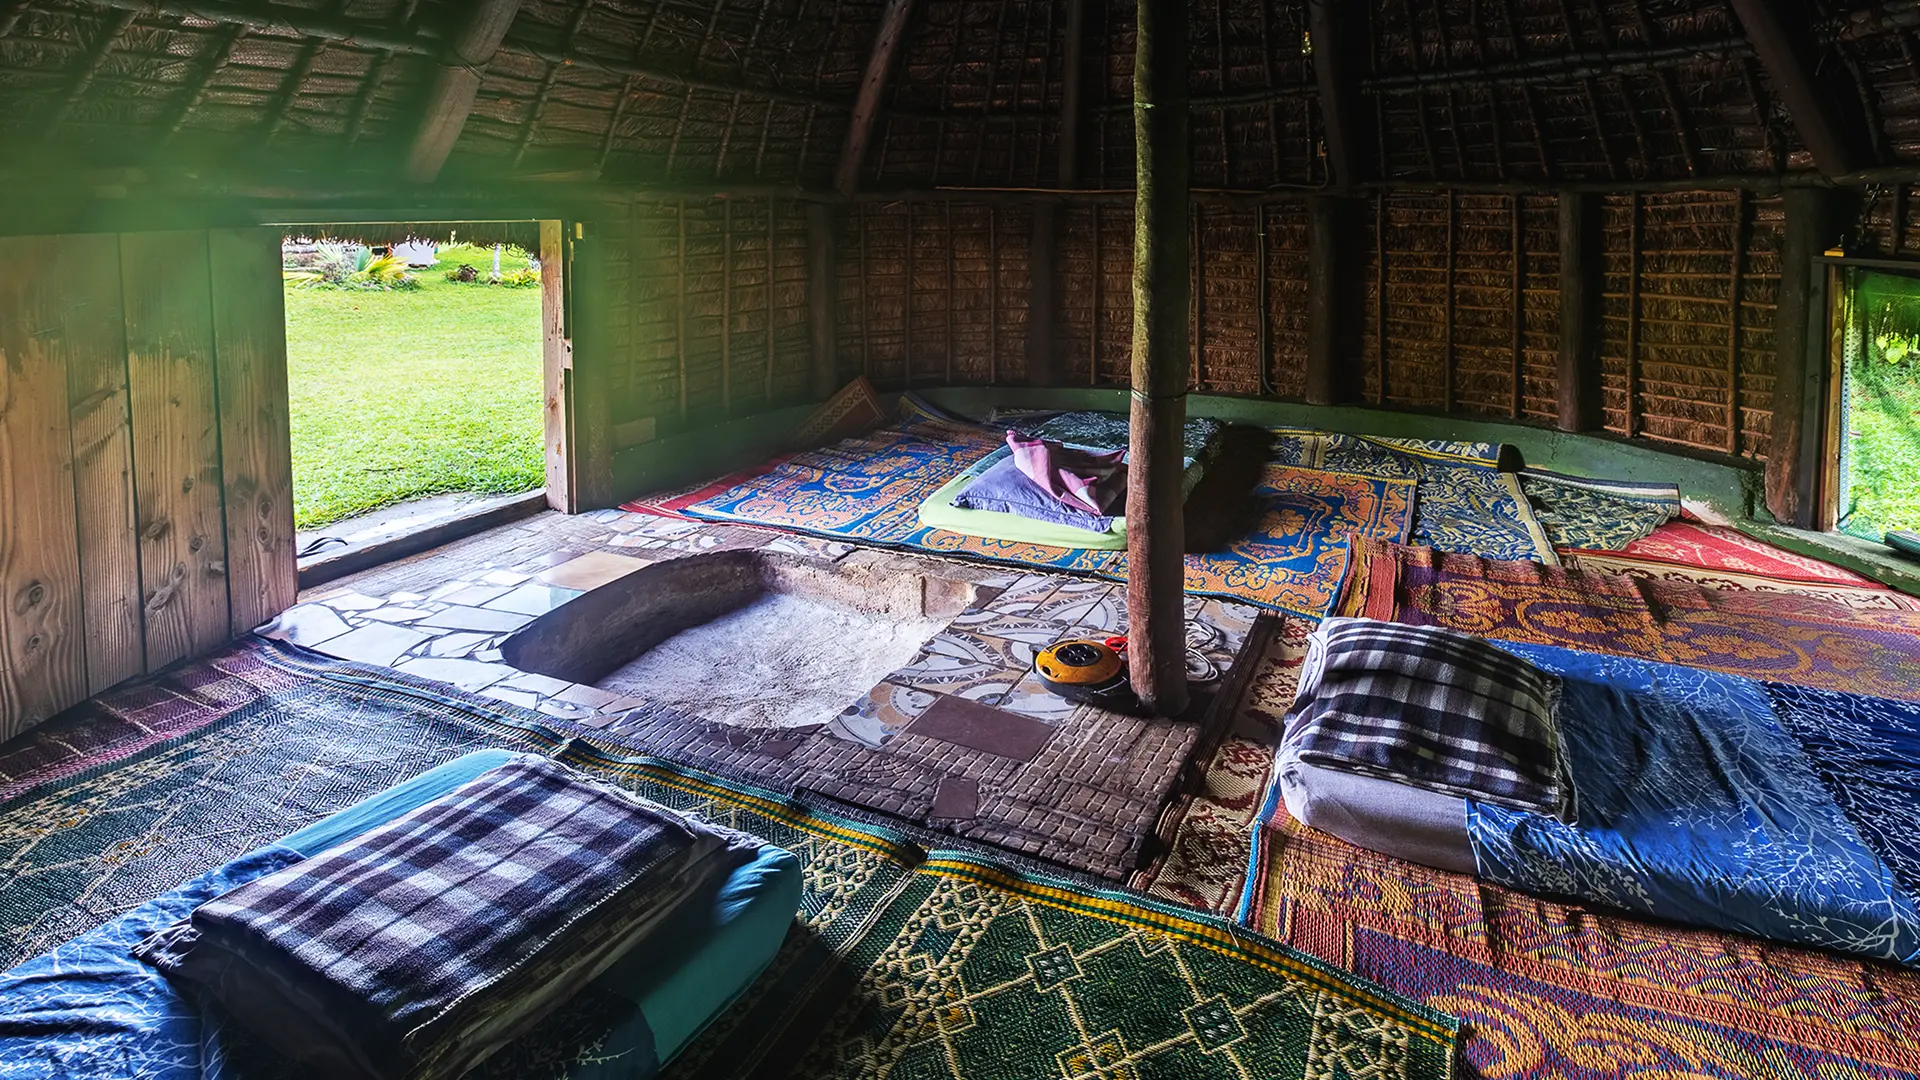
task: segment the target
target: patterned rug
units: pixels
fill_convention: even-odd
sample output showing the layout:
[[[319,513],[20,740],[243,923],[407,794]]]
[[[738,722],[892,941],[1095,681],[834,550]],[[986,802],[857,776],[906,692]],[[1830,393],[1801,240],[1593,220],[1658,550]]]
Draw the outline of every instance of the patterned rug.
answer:
[[[765,977],[676,1061],[670,1076],[1010,1078],[1044,1073],[1066,1077],[1451,1076],[1458,1027],[1451,1019],[1218,921],[1141,898],[1035,873],[966,850],[925,851],[906,836],[648,758],[626,758],[553,732],[537,715],[400,676],[253,643],[169,676],[184,685],[231,680],[236,692],[192,732],[102,767],[47,780],[0,806],[0,925],[6,926],[7,966],[94,926],[180,881],[463,752],[488,744],[545,753],[795,850],[807,868],[801,922]],[[520,1047],[494,1075],[565,1075],[594,1054],[594,1000],[586,995],[544,1027],[541,1047]]]
[[[1827,1080],[1920,1077],[1920,972],[1712,932],[1683,929],[1523,895],[1464,876],[1421,867],[1358,848],[1293,821],[1281,803],[1260,833],[1241,921],[1254,929],[1464,1019],[1463,1055],[1469,1075],[1580,1080],[1633,1076]]]
[[[926,551],[934,554],[1125,580],[1128,560],[1124,552],[1067,549],[971,536],[920,525],[917,507],[935,490],[1002,444],[1002,434],[978,425],[915,412],[893,426],[780,461],[761,474],[681,509],[697,519],[781,528],[841,540]],[[1352,535],[1406,540],[1415,503],[1413,480],[1269,464],[1252,492],[1250,518],[1223,550],[1186,556],[1185,587],[1190,594],[1224,597],[1313,618],[1322,617],[1332,603],[1347,562],[1347,541]]]
[[[1413,480],[1418,484],[1414,518],[1409,539],[1414,544],[1489,558],[1557,562],[1552,544],[1536,519],[1516,475],[1499,469],[1507,449],[1499,444],[1372,437],[1294,428],[1272,428],[1274,460],[1278,463],[1353,474]]]
[[[1246,660],[1254,665],[1224,738],[1203,766],[1193,792],[1174,799],[1163,813],[1156,832],[1159,852],[1127,882],[1130,888],[1158,899],[1217,914],[1230,914],[1240,902],[1246,877],[1252,835],[1268,789],[1283,716],[1291,704],[1311,624],[1305,620],[1285,619],[1278,631],[1267,638],[1259,655]]]
[[[1563,565],[1587,571],[1690,583],[1706,588],[1798,594],[1861,610],[1920,610],[1920,598],[1871,583],[1867,585],[1825,584],[1733,570],[1722,570],[1642,558],[1627,553],[1561,552]]]
[[[1661,563],[1741,574],[1761,575],[1787,581],[1881,589],[1881,583],[1851,570],[1793,552],[1742,533],[1733,528],[1686,521],[1665,523],[1648,535],[1616,550],[1619,555],[1650,563]],[[1593,545],[1569,545],[1571,555],[1584,556]]]
[[[1519,472],[1518,481],[1542,528],[1556,549],[1566,547],[1594,550],[1620,550],[1647,536],[1682,513],[1680,488],[1672,484],[1599,480],[1530,469]]]
[[[1891,698],[1920,700],[1920,612],[1902,609],[1860,610],[1802,595],[1714,589],[1683,582],[1641,579],[1519,562],[1499,562],[1369,541],[1356,541],[1354,562],[1343,591],[1338,613],[1424,625],[1442,625],[1483,636],[1651,659],[1768,680]]]

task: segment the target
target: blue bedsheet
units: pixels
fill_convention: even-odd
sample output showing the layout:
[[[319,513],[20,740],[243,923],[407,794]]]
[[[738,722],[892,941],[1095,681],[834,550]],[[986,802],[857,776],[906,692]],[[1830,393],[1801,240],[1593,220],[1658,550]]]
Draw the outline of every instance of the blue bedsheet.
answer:
[[[0,1080],[107,1080],[278,1080],[299,1074],[210,1009],[204,1010],[127,950],[148,933],[177,921],[207,900],[374,827],[455,788],[510,756],[492,749],[464,756],[208,872],[0,977]],[[797,858],[778,847],[762,846],[753,859],[725,879],[710,903],[688,905],[662,931],[594,980],[570,1020],[592,1025],[598,1049],[591,1061],[569,1063],[563,1072],[571,1080],[646,1080],[755,979],[779,947],[798,907],[802,881]]]
[[[1648,915],[1916,965],[1920,963],[1920,917],[1914,889],[1920,804],[1920,705],[1755,681],[1657,662],[1503,642],[1499,645],[1563,677],[1562,731],[1579,800],[1575,823],[1468,801],[1467,825],[1480,876],[1514,889],[1570,896]]]

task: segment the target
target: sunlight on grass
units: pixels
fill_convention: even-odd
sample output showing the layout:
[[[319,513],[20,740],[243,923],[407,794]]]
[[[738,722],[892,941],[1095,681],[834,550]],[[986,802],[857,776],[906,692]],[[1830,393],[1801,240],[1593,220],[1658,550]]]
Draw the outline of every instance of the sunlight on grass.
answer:
[[[492,249],[443,250],[441,267],[418,271],[421,289],[402,292],[346,291],[288,287],[286,295],[295,513],[297,528],[311,528],[412,498],[449,492],[508,493],[537,489],[543,482],[541,291],[449,283],[442,273],[464,261],[490,274]],[[506,259],[502,270],[525,267],[525,260]]]
[[[1876,541],[1888,530],[1920,528],[1920,282],[1897,274],[1859,273],[1845,313],[1850,337],[1846,379],[1846,444],[1843,450],[1844,493],[1839,524],[1844,531]]]

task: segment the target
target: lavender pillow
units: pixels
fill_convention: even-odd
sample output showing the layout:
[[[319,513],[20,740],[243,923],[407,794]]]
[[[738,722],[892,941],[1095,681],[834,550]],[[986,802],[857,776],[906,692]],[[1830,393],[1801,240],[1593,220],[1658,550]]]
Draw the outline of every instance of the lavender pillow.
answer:
[[[1070,507],[1051,495],[1020,471],[1009,451],[1002,449],[996,455],[1006,455],[983,471],[953,499],[953,506],[965,509],[1011,513],[1034,520],[1100,533],[1111,531],[1115,517],[1096,515]]]

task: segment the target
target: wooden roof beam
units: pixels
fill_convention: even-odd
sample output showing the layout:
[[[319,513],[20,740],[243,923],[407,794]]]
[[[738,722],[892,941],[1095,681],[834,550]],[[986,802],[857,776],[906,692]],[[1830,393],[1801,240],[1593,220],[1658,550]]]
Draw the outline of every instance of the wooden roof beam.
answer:
[[[1368,29],[1365,20],[1369,6],[1335,0],[1307,0],[1309,32],[1312,45],[1312,62],[1325,135],[1327,163],[1334,187],[1351,187],[1372,177],[1367,149],[1373,134],[1366,129],[1372,111],[1361,104],[1360,74],[1364,70]]]
[[[520,10],[520,0],[478,0],[454,40],[436,76],[405,166],[405,178],[416,183],[429,183],[437,177],[470,115],[486,69]]]
[[[1730,0],[1760,61],[1820,172],[1829,177],[1846,176],[1867,162],[1856,135],[1864,125],[1818,77],[1812,52],[1814,34],[1798,5],[1774,0]]]
[[[255,30],[312,38],[400,54],[439,57],[448,43],[438,36],[396,30],[392,25],[329,16],[317,11],[276,4],[241,3],[234,0],[78,0],[91,6],[161,16],[197,18],[224,24],[239,24]],[[845,101],[770,87],[742,85],[664,70],[629,60],[580,53],[536,40],[517,39],[503,42],[502,49],[544,61],[656,82],[680,89],[703,90],[727,94],[737,93],[778,102],[838,109],[845,107]]]
[[[901,52],[916,0],[887,0],[858,92],[836,174],[835,188],[844,195],[851,195],[857,190],[861,171],[895,62]]]

